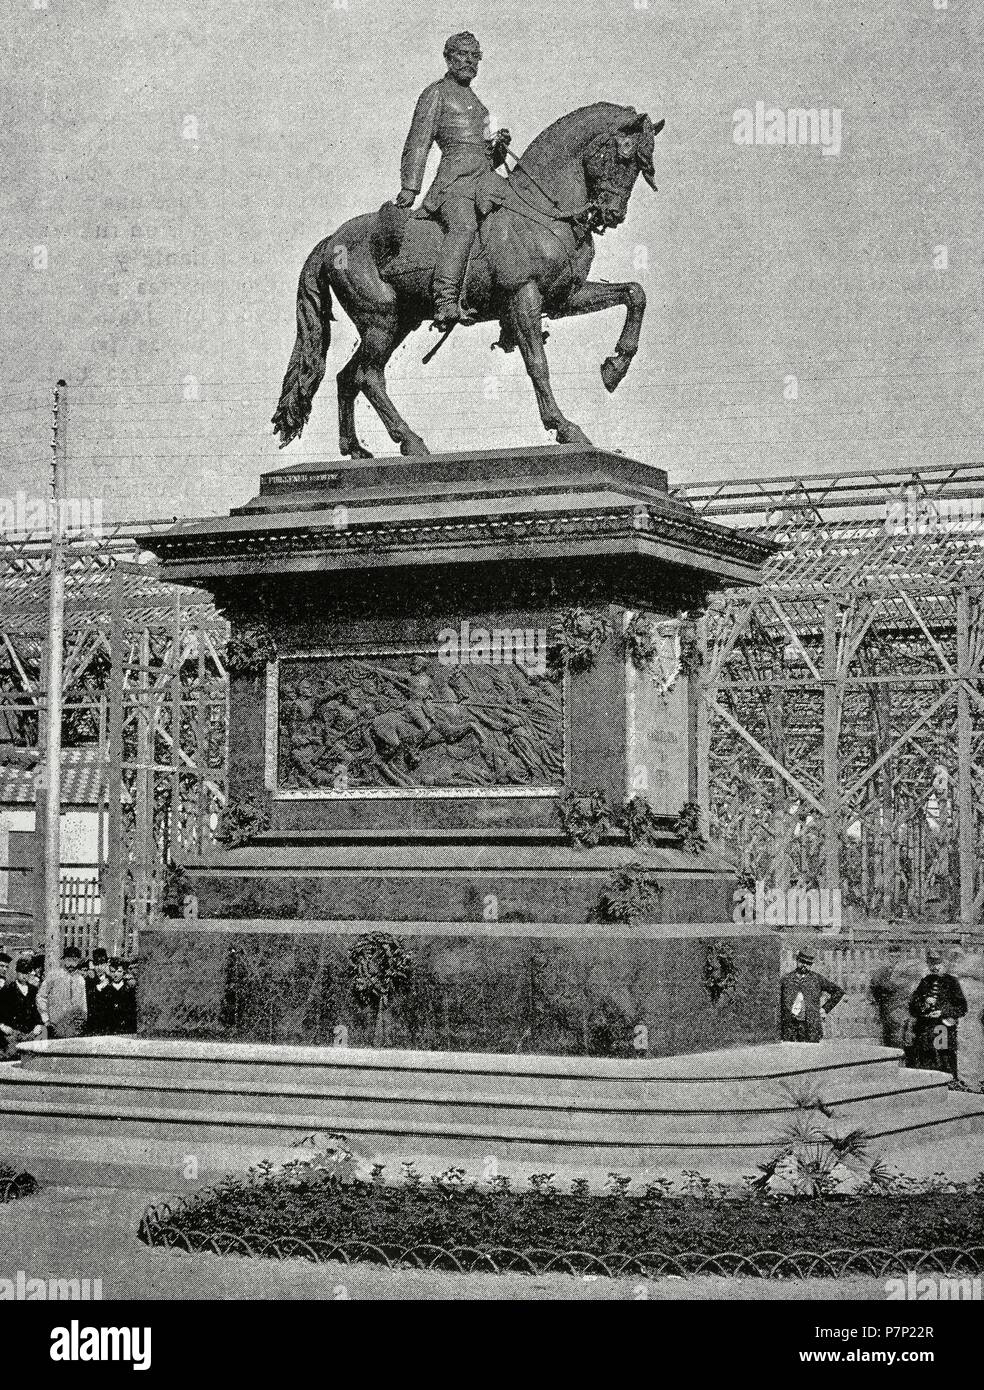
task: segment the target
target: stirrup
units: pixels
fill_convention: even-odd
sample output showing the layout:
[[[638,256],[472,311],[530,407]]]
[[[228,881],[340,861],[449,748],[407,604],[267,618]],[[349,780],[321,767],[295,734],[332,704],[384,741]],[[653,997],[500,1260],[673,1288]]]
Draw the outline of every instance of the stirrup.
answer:
[[[433,327],[443,332],[449,331],[453,327],[458,324],[469,326],[477,322],[477,316],[460,304],[452,302],[442,306],[435,306]]]

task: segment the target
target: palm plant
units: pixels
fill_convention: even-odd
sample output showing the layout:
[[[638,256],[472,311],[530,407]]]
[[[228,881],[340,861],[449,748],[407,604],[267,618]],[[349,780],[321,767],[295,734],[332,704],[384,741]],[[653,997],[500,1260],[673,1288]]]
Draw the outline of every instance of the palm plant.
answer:
[[[851,1172],[877,1182],[881,1171],[880,1159],[866,1164],[869,1138],[864,1130],[856,1127],[843,1133],[823,1122],[835,1118],[835,1110],[808,1082],[798,1086],[794,1083],[781,1086],[782,1093],[793,1103],[794,1116],[777,1136],[775,1153],[763,1164],[759,1165],[759,1175],[750,1181],[752,1188],[761,1191],[785,1191],[796,1197],[824,1197],[837,1191]]]

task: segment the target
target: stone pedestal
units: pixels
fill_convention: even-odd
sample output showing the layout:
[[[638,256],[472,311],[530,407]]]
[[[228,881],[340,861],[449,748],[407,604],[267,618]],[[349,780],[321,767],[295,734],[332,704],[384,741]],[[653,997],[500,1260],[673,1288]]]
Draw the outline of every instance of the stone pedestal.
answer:
[[[475,1035],[408,1024],[407,1046],[514,1048],[536,1025],[536,1012],[507,1008],[502,991],[523,992],[529,952],[507,945],[511,923],[544,928],[543,939],[567,925],[595,944],[577,960],[613,980],[657,960],[652,936],[632,938],[633,925],[670,926],[730,921],[735,880],[727,860],[686,833],[697,795],[693,673],[698,657],[692,623],[713,587],[755,581],[769,544],[704,520],[668,495],[664,472],[616,454],[577,445],[295,467],[264,475],[258,496],[226,517],[183,523],[145,543],[159,555],[164,577],[208,588],[231,621],[229,758],[230,794],[225,848],[185,867],[197,903],[196,950],[228,952],[218,972],[226,979],[235,932],[264,935],[264,953],[299,962],[291,930],[323,938],[320,949],[337,954],[339,935],[415,937],[459,923],[463,939],[496,923],[477,970],[499,1000]],[[674,1009],[694,1017],[689,991],[644,987],[629,1007],[622,984],[588,989],[580,1016],[607,1009],[682,1051],[720,1044],[714,1030],[673,1025]],[[142,942],[145,1026],[174,1031],[153,995],[155,971],[174,972],[167,948],[150,933]],[[749,982],[774,971],[774,942],[755,931],[736,934],[728,957]],[[542,1051],[598,1050],[591,1027],[563,1025],[532,1043]],[[759,1009],[719,1041],[753,1041],[774,1035]],[[690,968],[703,980],[721,955],[689,935]],[[358,1025],[320,1009],[313,1042]]]

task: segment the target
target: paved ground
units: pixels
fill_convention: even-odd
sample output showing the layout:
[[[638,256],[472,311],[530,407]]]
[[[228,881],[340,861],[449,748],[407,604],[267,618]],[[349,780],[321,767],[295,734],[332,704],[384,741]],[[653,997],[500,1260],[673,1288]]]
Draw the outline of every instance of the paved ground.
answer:
[[[385,1270],[373,1265],[312,1265],[298,1260],[275,1262],[208,1255],[190,1255],[150,1250],[135,1238],[141,1212],[156,1194],[105,1188],[47,1188],[36,1196],[0,1206],[0,1278],[15,1278],[20,1269],[29,1278],[102,1278],[104,1299],[131,1298],[161,1300],[225,1299],[522,1300],[673,1300],[740,1299],[752,1300],[885,1299],[884,1281],[872,1279],[798,1281],[734,1280],[719,1278],[645,1280],[513,1275],[495,1276]]]

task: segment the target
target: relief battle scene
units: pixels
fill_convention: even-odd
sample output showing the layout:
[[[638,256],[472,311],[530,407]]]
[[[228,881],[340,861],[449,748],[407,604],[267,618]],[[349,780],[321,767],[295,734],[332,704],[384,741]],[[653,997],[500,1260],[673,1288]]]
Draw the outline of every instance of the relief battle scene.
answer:
[[[446,666],[431,652],[388,652],[366,656],[322,655],[281,659],[279,667],[276,791],[343,795],[373,790],[490,789],[512,788],[546,792],[562,785],[564,773],[563,681],[516,664]]]

